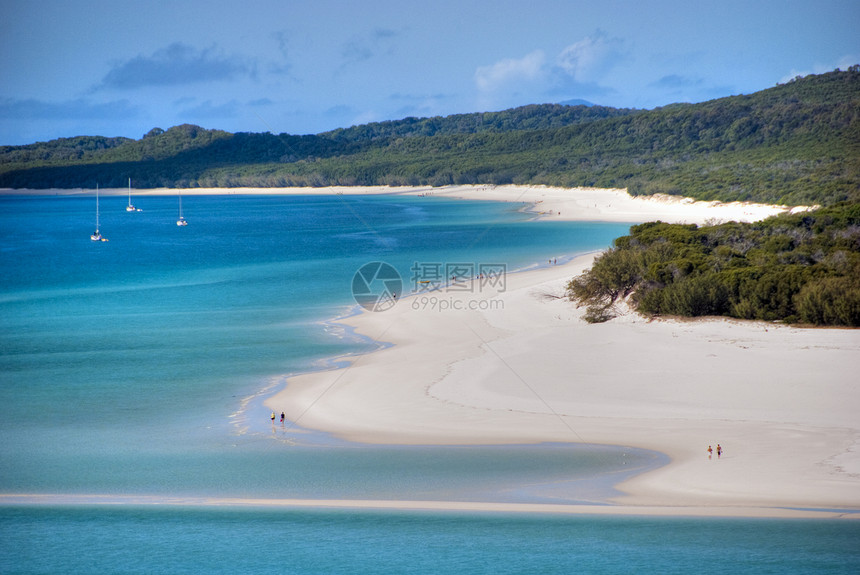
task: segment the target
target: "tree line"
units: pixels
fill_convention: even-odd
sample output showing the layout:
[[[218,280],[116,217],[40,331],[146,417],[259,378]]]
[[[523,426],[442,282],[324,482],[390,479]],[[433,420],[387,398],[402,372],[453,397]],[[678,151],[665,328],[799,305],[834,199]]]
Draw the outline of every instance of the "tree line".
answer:
[[[698,104],[677,104],[652,110],[615,109],[597,106],[532,105],[504,111],[375,123],[313,135],[231,133],[188,125],[153,130],[140,139],[95,137],[68,138],[24,146],[0,146],[0,186],[16,188],[66,188],[122,185],[130,176],[138,187],[259,187],[359,185],[541,184],[564,187],[590,186],[627,188],[631,194],[677,194],[707,200],[745,200],[787,204],[831,204],[843,201],[860,201],[860,67],[809,76],[750,95],[729,97]]]

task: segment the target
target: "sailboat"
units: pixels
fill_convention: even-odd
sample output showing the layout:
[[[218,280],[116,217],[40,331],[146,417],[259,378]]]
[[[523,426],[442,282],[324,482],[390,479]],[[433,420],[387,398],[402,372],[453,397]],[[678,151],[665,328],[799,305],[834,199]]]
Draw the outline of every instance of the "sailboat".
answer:
[[[177,226],[187,226],[187,221],[183,218],[182,214],[182,210],[181,189],[179,192],[179,218],[176,223]]]
[[[136,208],[132,205],[131,200],[131,180],[129,177],[128,192],[128,204],[126,208],[127,213],[128,212],[136,212],[142,211],[138,208]]]
[[[95,232],[91,236],[91,241],[109,241],[101,235],[99,229],[99,189],[97,183],[96,194],[96,227]]]

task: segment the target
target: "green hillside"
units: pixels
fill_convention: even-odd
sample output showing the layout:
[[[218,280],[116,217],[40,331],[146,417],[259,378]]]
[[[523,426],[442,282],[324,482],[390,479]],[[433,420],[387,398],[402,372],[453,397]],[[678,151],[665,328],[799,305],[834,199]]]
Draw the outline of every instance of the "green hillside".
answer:
[[[623,110],[594,106],[534,105],[503,111],[377,123],[306,136],[222,132],[184,124],[167,130],[154,129],[140,140],[83,136],[21,146],[0,146],[0,187],[29,188],[121,187],[130,176],[138,187],[192,187],[370,185],[543,184],[565,187],[587,186],[628,188],[631,194],[670,193],[703,199],[748,200],[787,204],[831,204],[843,201],[860,202],[860,66],[847,70],[805,77],[750,95],[728,97],[699,104],[677,104],[653,110]]]

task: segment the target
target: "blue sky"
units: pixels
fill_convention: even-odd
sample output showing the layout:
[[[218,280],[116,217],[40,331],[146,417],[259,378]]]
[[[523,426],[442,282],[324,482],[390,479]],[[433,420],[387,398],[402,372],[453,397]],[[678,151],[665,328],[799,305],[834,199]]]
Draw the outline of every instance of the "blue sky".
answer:
[[[695,102],[761,90],[801,74],[820,73],[860,63],[860,0],[580,1],[541,0],[491,1],[449,0],[414,2],[407,0],[152,1],[0,0],[0,144],[21,144],[79,135],[142,137],[149,129],[187,123],[231,131],[308,134],[380,120],[499,110],[522,105],[580,99],[616,107],[651,108],[677,102]]]

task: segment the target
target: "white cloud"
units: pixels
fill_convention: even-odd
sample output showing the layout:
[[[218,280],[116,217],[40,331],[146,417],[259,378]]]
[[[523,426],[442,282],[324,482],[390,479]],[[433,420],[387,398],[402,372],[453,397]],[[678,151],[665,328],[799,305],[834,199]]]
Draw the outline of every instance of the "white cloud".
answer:
[[[578,83],[590,83],[598,80],[623,57],[623,41],[616,38],[609,38],[604,32],[598,31],[593,35],[585,38],[567,47],[557,56],[556,61],[557,66]]]
[[[504,59],[492,65],[480,67],[476,70],[475,81],[478,88],[481,92],[490,93],[505,89],[515,88],[519,85],[525,83],[532,83],[540,79],[544,74],[545,55],[542,51],[537,50],[520,59]]]
[[[514,105],[562,99],[600,97],[612,90],[599,84],[611,69],[625,57],[623,40],[610,37],[601,30],[596,33],[568,46],[550,61],[542,50],[536,50],[519,59],[505,59],[488,66],[480,67],[476,70],[474,80],[480,96],[479,104],[484,108],[501,105]]]

